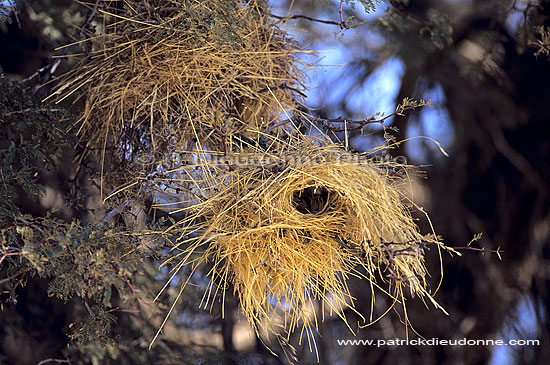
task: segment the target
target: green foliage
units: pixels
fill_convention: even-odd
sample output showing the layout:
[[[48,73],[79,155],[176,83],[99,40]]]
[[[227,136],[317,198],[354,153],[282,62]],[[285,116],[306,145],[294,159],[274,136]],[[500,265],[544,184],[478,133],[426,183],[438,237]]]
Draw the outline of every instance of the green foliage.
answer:
[[[13,10],[18,11],[17,7],[12,6],[12,3],[8,2],[4,3],[5,2],[1,2],[0,5],[0,25],[1,25],[7,22],[10,23],[12,22],[11,14]],[[14,1],[16,0],[11,0]]]
[[[114,346],[117,343],[110,337],[112,326],[116,321],[117,318],[100,306],[95,305],[90,308],[88,307],[90,314],[87,320],[77,323],[72,323],[69,327],[74,330],[69,334],[69,338],[76,343],[77,346],[82,347],[86,347],[92,344],[102,347]]]
[[[66,222],[48,214],[44,217],[34,217],[20,211],[20,199],[35,199],[46,191],[39,181],[40,174],[47,170],[59,168],[63,161],[60,155],[76,143],[76,138],[65,131],[72,121],[62,110],[45,107],[36,103],[26,95],[21,87],[0,76],[0,272],[3,276],[0,280],[1,293],[10,293],[6,300],[16,304],[16,288],[25,285],[26,281],[36,275],[50,279],[48,294],[67,301],[75,296],[96,303],[88,319],[82,322],[69,337],[80,347],[90,342],[109,344],[107,337],[115,317],[105,311],[111,304],[114,288],[121,297],[134,294],[130,281],[139,268],[146,265],[149,255],[139,248],[141,244],[137,237],[118,233],[116,226],[101,224],[83,226],[78,221]]]
[[[41,276],[53,277],[48,292],[50,296],[55,296],[66,301],[74,296],[78,296],[82,298],[90,298],[106,307],[111,305],[112,288],[116,288],[120,294],[128,291],[129,279],[138,269],[140,259],[139,250],[135,250],[138,243],[124,235],[116,234],[96,226],[87,226],[83,227],[75,223],[69,225],[56,220],[47,218],[42,220],[35,219],[35,223],[39,223],[45,228],[37,235],[33,235],[32,240],[28,240],[23,247],[21,254]]]
[[[239,28],[242,27],[241,11],[240,6],[237,2],[229,1],[215,1],[211,2],[200,2],[198,6],[192,3],[192,6],[186,5],[189,9],[190,15],[186,24],[192,29],[197,36],[206,36],[219,43],[229,45],[244,45],[244,41],[239,35]],[[251,20],[259,20],[255,12],[245,12],[246,16],[251,17]]]
[[[445,16],[440,13],[435,11],[430,11],[428,17],[428,21],[422,29],[421,28],[420,34],[424,34],[426,31],[430,36],[430,38],[434,45],[440,50],[448,46],[452,43],[452,34],[453,30],[450,25],[449,21]]]
[[[0,24],[4,24],[6,22],[11,23],[10,10],[9,8],[2,4],[0,4]]]
[[[14,219],[17,214],[16,202],[18,193],[17,191],[22,189],[24,193],[37,196],[45,191],[37,181],[38,172],[46,168],[55,166],[56,162],[52,157],[59,151],[67,147],[70,140],[62,128],[64,117],[60,110],[40,107],[33,103],[25,94],[22,88],[11,83],[0,75],[0,200],[0,224],[4,224]]]
[[[355,8],[355,3],[357,2],[363,5],[365,12],[369,13],[375,11],[377,5],[383,2],[384,1],[376,0],[344,0],[344,3],[349,6],[353,9]]]
[[[42,277],[51,279],[48,290],[49,296],[55,296],[66,301],[76,296],[86,300],[91,300],[98,305],[88,319],[80,324],[77,331],[71,333],[70,338],[80,346],[92,342],[106,343],[106,337],[109,332],[109,321],[114,321],[114,316],[105,314],[105,309],[110,307],[114,288],[121,297],[131,296],[133,291],[130,281],[140,267],[147,265],[147,256],[139,248],[139,241],[134,237],[117,233],[105,227],[95,225],[81,226],[77,222],[67,223],[50,217],[34,218],[27,216],[19,216],[12,223],[3,228],[0,254],[18,253],[19,260],[9,260],[8,276],[13,279],[5,284],[13,286],[37,274]],[[104,328],[105,332],[98,332],[98,328]]]
[[[385,16],[379,19],[381,25],[392,32],[398,32],[402,33],[417,32],[421,35],[425,35],[429,36],[431,42],[436,48],[440,50],[452,45],[452,39],[453,29],[447,17],[434,9],[430,9],[426,17],[421,18],[415,15],[410,13],[405,9],[409,2],[408,0],[402,0],[400,1],[395,1],[396,5],[389,7]]]
[[[405,116],[404,112],[415,110],[419,108],[432,106],[432,101],[431,99],[427,101],[423,99],[417,100],[407,97],[403,99],[402,103],[397,106],[395,112],[390,115]],[[399,130],[394,124],[388,127],[384,126],[384,139],[387,145],[393,148],[397,147],[402,141],[397,141],[395,135],[391,133],[393,132],[397,133]],[[385,119],[390,116],[387,116],[382,119]]]
[[[263,24],[262,16],[267,13],[267,3],[263,0],[255,0],[248,3],[249,10],[244,12],[241,2],[224,0],[208,1],[179,0],[165,1],[157,0],[149,1],[149,11],[144,11],[136,15],[135,9],[143,6],[143,2],[139,0],[134,0],[132,5],[125,8],[127,16],[143,22],[161,24],[166,30],[164,34],[168,37],[172,36],[174,32],[183,31],[193,35],[197,43],[215,42],[221,45],[231,47],[238,50],[244,46],[245,42],[240,36],[242,25],[251,22]],[[186,15],[185,17],[173,17],[174,8]]]
[[[535,56],[537,57],[541,55],[544,55],[550,58],[550,28],[543,26],[539,26],[535,28],[536,30],[538,40],[530,42],[530,46],[535,47],[536,49]]]
[[[235,2],[229,1],[224,1],[220,2],[202,2],[198,3],[190,2],[184,2],[183,8],[190,14],[185,19],[183,26],[186,30],[191,29],[195,35],[202,41],[207,41],[212,40],[221,44],[242,46],[244,42],[238,34],[238,27],[240,26],[239,17],[239,8]]]

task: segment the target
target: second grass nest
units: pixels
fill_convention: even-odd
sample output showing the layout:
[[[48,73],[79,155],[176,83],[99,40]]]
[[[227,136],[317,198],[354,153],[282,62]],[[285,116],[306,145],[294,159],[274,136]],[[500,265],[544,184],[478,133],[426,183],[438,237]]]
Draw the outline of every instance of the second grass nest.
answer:
[[[131,162],[144,153],[161,154],[184,145],[191,139],[200,140],[202,144],[220,148],[222,141],[232,134],[268,128],[283,113],[294,110],[301,93],[302,73],[295,55],[298,51],[285,33],[272,24],[263,1],[249,1],[245,6],[239,1],[152,0],[147,2],[138,1],[82,3],[94,14],[81,33],[90,37],[71,45],[78,48],[71,57],[78,60],[74,68],[64,76],[54,94],[59,102],[75,95],[85,96],[83,110],[76,126],[80,134],[85,139],[117,151],[120,161]]]

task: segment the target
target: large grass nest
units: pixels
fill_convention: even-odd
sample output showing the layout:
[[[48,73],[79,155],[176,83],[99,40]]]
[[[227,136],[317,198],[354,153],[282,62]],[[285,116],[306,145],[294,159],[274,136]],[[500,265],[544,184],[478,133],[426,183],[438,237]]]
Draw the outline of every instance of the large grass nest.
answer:
[[[438,307],[427,287],[423,248],[427,245],[442,245],[434,235],[423,235],[419,232],[401,188],[407,180],[391,174],[404,166],[393,163],[376,162],[367,155],[352,154],[335,145],[324,143],[312,137],[293,137],[291,141],[279,145],[276,153],[261,152],[229,157],[224,163],[230,169],[216,181],[222,181],[212,196],[191,208],[187,218],[172,228],[186,234],[193,230],[195,236],[185,243],[193,242],[177,257],[183,257],[177,268],[190,263],[195,266],[208,261],[212,266],[210,272],[212,283],[204,298],[205,307],[222,290],[232,287],[240,300],[244,314],[257,330],[259,325],[269,327],[272,318],[281,317],[286,331],[291,332],[301,325],[304,330],[317,322],[313,302],[320,301],[323,313],[328,312],[343,317],[344,308],[354,308],[354,299],[347,286],[350,276],[364,277],[371,290],[380,289],[404,307],[407,287],[411,295],[426,299]]]
[[[82,2],[93,14],[80,33],[89,37],[73,44],[72,48],[81,46],[84,51],[69,56],[79,59],[74,68],[64,76],[54,94],[59,102],[76,95],[85,99],[83,110],[76,126],[83,137],[108,150],[112,147],[122,162],[129,165],[144,154],[161,156],[175,146],[184,146],[191,139],[200,140],[202,144],[221,148],[220,141],[236,133],[245,133],[249,130],[264,130],[277,121],[282,113],[293,111],[300,94],[302,75],[295,54],[294,43],[278,28],[272,25],[262,1],[243,2],[227,0],[200,1],[192,0],[148,0],[150,1]]]
[[[76,127],[84,139],[102,147],[103,158],[114,158],[115,172],[124,171],[147,175],[140,182],[146,181],[166,193],[186,195],[183,218],[164,233],[181,233],[172,261],[176,261],[174,275],[185,265],[192,265],[192,273],[200,264],[209,263],[211,283],[201,304],[206,307],[229,289],[235,290],[245,315],[257,331],[266,323],[268,330],[275,331],[274,317],[282,318],[284,328],[289,334],[298,327],[306,329],[317,323],[314,303],[320,301],[322,309],[345,318],[344,309],[354,307],[354,298],[347,285],[350,276],[364,277],[373,293],[377,288],[405,307],[405,290],[437,306],[427,285],[423,250],[427,244],[443,247],[434,235],[422,235],[411,216],[410,207],[399,187],[405,182],[390,172],[403,166],[374,161],[311,137],[280,133],[274,138],[270,133],[284,129],[282,114],[296,115],[302,77],[293,44],[282,31],[272,25],[262,1],[212,0],[159,0],[82,3],[92,12],[82,32],[89,37],[72,46],[84,46],[75,67],[64,76],[54,94],[58,102],[76,97],[85,101]],[[144,154],[154,161],[175,157],[180,148],[187,156],[179,172],[174,161],[161,168],[152,163],[150,171],[134,171]],[[202,157],[217,153],[226,156],[228,161],[207,161]],[[233,152],[237,135],[240,145],[234,150],[249,153],[237,157]],[[127,181],[127,174],[117,174]]]

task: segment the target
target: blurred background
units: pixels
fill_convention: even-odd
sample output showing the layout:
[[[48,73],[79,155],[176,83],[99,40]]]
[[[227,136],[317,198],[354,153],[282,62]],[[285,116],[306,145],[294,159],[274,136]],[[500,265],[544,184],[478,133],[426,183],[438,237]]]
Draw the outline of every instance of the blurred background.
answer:
[[[321,364],[413,364],[422,363],[455,364],[550,364],[550,198],[550,33],[550,0],[397,0],[380,2],[373,11],[370,1],[270,1],[273,19],[305,49],[316,51],[316,56],[304,56],[303,64],[313,64],[308,70],[306,109],[318,117],[331,119],[339,117],[360,120],[379,113],[390,114],[404,98],[431,99],[433,106],[388,119],[385,125],[393,127],[397,142],[407,140],[391,151],[393,157],[404,156],[409,163],[421,166],[423,174],[414,178],[410,194],[429,213],[433,225],[448,246],[464,246],[479,232],[484,236],[471,247],[502,251],[501,255],[489,252],[464,251],[462,257],[443,254],[444,278],[436,299],[450,315],[425,307],[421,301],[409,300],[407,312],[415,331],[407,333],[398,313],[392,312],[370,327],[359,329],[356,324],[359,318],[352,312],[346,314],[356,337],[337,316],[326,319],[315,336]],[[7,77],[30,88],[38,97],[48,90],[32,88],[61,72],[64,66],[51,59],[54,49],[70,41],[88,14],[71,0],[30,0],[20,3],[16,18],[10,8],[14,1],[3,1],[3,15],[12,19],[0,25],[0,65]],[[162,350],[176,352],[192,363],[285,363],[284,356],[273,358],[261,343],[245,330],[233,303],[235,315],[223,320],[205,311],[181,309],[174,331],[181,334]],[[409,338],[470,339],[540,339],[540,346],[338,346],[338,339],[399,339]],[[34,328],[25,336],[50,343],[43,353],[44,358],[64,355],[66,340],[61,334],[66,323]],[[365,152],[383,142],[384,131],[378,126],[361,133],[350,133],[349,140],[353,149]],[[1,318],[3,335],[30,318],[44,316],[45,307],[27,305],[27,310],[19,309],[11,321]],[[351,287],[359,312],[369,313],[372,299],[364,281],[352,281]],[[316,355],[296,332],[292,340],[300,363],[316,363]],[[431,250],[426,255],[432,289],[440,280],[438,252]],[[0,352],[8,364],[24,346],[3,340]],[[119,354],[118,360],[103,353],[102,362],[133,362],[131,354]],[[382,314],[390,302],[383,295],[376,297],[375,310]],[[443,155],[436,144],[420,135],[437,140],[450,156]],[[124,338],[123,326],[130,325],[121,318],[117,335]],[[423,233],[431,229],[424,220],[419,220]]]

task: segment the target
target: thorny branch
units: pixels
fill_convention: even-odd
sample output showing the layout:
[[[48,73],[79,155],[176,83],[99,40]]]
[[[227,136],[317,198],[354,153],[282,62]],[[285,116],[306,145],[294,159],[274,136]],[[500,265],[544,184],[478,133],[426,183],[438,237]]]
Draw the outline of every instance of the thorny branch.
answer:
[[[404,112],[416,109],[423,106],[431,106],[431,100],[427,101],[422,100],[419,102],[409,99],[405,99],[402,104],[398,105],[394,112],[384,116],[375,115],[363,120],[350,120],[339,117],[335,119],[327,119],[315,117],[308,119],[312,122],[317,122],[326,130],[333,132],[339,132],[360,130],[368,124],[382,124],[388,119],[394,116],[404,116]],[[331,125],[335,123],[344,124],[344,126],[339,125],[337,126]],[[280,123],[291,123],[290,119]]]
[[[336,25],[341,26],[341,23],[339,22],[328,20],[319,19],[303,15],[298,14],[294,14],[287,16],[279,16],[274,14],[270,14],[273,18],[280,19],[280,22],[285,22],[289,20],[296,19],[304,19],[310,21],[315,22],[332,25]]]
[[[504,252],[499,247],[495,250],[483,248],[479,248],[471,247],[469,243],[468,245],[464,246],[454,246],[449,248],[456,251],[473,251],[485,253],[496,253],[499,258],[502,258],[500,254]],[[381,239],[381,243],[387,246],[395,245],[399,245],[410,244],[415,243],[422,248],[427,248],[428,245],[438,245],[438,243],[430,241],[426,241],[416,242],[412,241],[400,242],[387,242]],[[482,236],[476,236],[472,242],[480,238]]]
[[[281,16],[273,14],[269,14],[272,17],[280,20],[280,22],[285,22],[289,20],[296,19],[303,19],[314,22],[331,25],[336,25],[343,29],[350,29],[350,26],[348,26],[343,18],[343,4],[344,0],[341,0],[339,7],[339,22],[330,20],[319,19],[304,15],[298,14],[293,14],[286,16]]]
[[[387,278],[394,281],[399,281],[408,280],[408,278],[401,276],[394,270],[395,264],[394,260],[396,256],[405,255],[417,255],[427,249],[429,249],[428,245],[438,245],[438,242],[428,241],[423,241],[387,242],[380,238],[380,242],[387,248],[384,252],[388,263],[384,269],[388,271]],[[353,244],[343,239],[337,238],[338,242],[340,243],[342,248],[351,254],[357,257],[364,262],[367,258],[367,254],[363,248],[359,245]],[[502,259],[501,256],[502,251],[499,246],[496,250],[493,250],[484,248],[478,248],[472,247],[468,244],[467,246],[457,247],[449,247],[449,249],[456,251],[470,251],[481,252],[482,254],[489,253],[496,253],[499,259]],[[398,244],[401,248],[394,249],[390,247]],[[407,247],[401,247],[404,245],[411,245]]]
[[[340,0],[339,9],[339,22],[335,21],[319,19],[299,14],[293,14],[286,16],[279,16],[274,14],[270,14],[271,17],[275,18],[280,20],[280,22],[285,22],[289,20],[296,19],[304,19],[310,21],[324,24],[335,25],[339,26],[342,30],[351,28],[346,22],[343,17],[343,10],[344,0]]]
[[[462,246],[460,247],[450,247],[454,250],[458,250],[471,251],[481,252],[482,254],[487,253],[496,253],[499,258],[500,259],[501,259],[501,255],[504,251],[499,247],[495,250],[483,248],[477,248],[469,246]]]
[[[412,255],[417,254],[425,249],[429,249],[429,245],[439,245],[439,243],[432,241],[416,241],[394,242],[387,242],[380,238],[380,243],[386,246],[386,254],[391,266],[394,257],[401,255]],[[359,245],[353,244],[338,237],[338,241],[344,249],[350,253],[363,259],[366,259],[366,251]],[[500,260],[503,252],[500,247],[495,250],[484,248],[485,247],[480,248],[472,247],[469,244],[465,246],[461,246],[449,247],[449,249],[456,251],[470,251],[481,252],[482,254],[489,253],[496,253]],[[399,248],[394,249],[390,247],[395,245],[402,246]],[[401,247],[404,245],[411,245],[407,247]],[[370,244],[370,239],[367,243]]]

